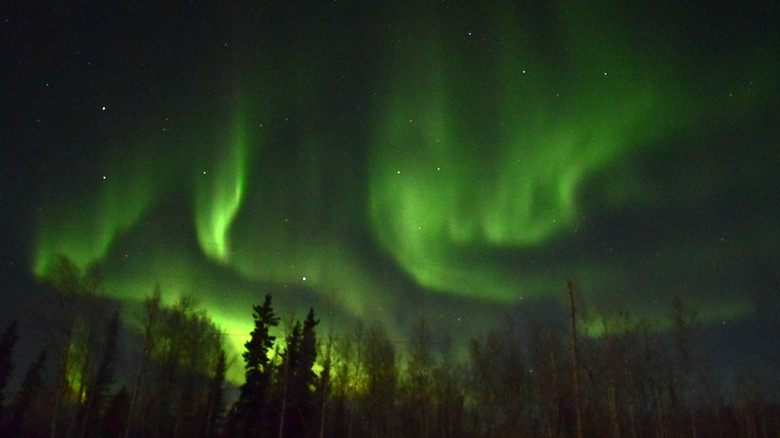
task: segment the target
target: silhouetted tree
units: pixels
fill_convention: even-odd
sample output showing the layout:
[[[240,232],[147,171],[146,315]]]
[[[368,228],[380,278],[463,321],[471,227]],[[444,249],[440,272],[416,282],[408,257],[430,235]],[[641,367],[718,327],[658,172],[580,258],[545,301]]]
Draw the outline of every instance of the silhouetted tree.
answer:
[[[572,358],[573,376],[574,398],[577,438],[583,438],[584,429],[583,422],[583,405],[581,389],[580,364],[579,357],[579,352],[577,340],[577,326],[576,321],[577,315],[574,296],[575,292],[575,286],[573,281],[568,278],[567,282],[571,327],[571,342]]]
[[[402,382],[404,391],[406,395],[406,416],[411,427],[407,432],[416,436],[427,437],[431,428],[431,403],[433,376],[433,359],[431,353],[431,334],[428,328],[427,321],[421,317],[417,322],[412,325],[409,336],[409,358],[406,365],[405,378]]]
[[[359,410],[360,399],[365,391],[366,374],[364,365],[366,344],[365,337],[365,330],[361,321],[343,337],[333,344],[334,354],[334,359],[332,367],[335,372],[331,379],[332,411],[329,428],[333,437],[351,437],[363,430],[362,423],[363,419]]]
[[[139,399],[146,375],[146,370],[150,356],[150,352],[154,349],[155,334],[159,319],[161,304],[161,294],[159,284],[156,284],[151,295],[144,300],[143,307],[143,314],[141,317],[143,340],[141,359],[139,363],[132,394],[130,397],[129,407],[125,424],[124,438],[131,437],[134,419],[136,413]]]
[[[289,429],[285,424],[291,422],[287,415],[288,392],[291,392],[290,375],[298,365],[300,352],[301,334],[302,328],[299,320],[292,324],[292,317],[290,317],[291,327],[290,333],[286,337],[286,345],[282,361],[278,365],[276,387],[273,396],[273,404],[279,407],[278,418],[278,436],[282,438]]]
[[[436,424],[435,436],[443,438],[449,438],[462,435],[462,423],[464,411],[464,398],[462,386],[462,368],[455,359],[450,351],[450,339],[445,339],[441,348],[441,359],[432,371],[432,396],[435,403]]]
[[[325,426],[329,419],[326,414],[332,386],[331,378],[331,374],[333,362],[332,353],[334,340],[332,334],[330,334],[323,346],[324,350],[321,354],[317,356],[321,358],[321,366],[322,370],[315,383],[315,399],[318,404],[317,411],[318,437],[323,438],[325,434]]]
[[[385,437],[392,436],[395,425],[395,405],[398,376],[396,365],[396,356],[395,349],[387,335],[386,329],[381,324],[375,324],[370,328],[366,339],[365,354],[366,384],[365,405],[367,412],[369,434],[373,437]]]
[[[460,362],[449,353],[448,344],[435,350],[426,322],[422,319],[412,326],[405,356],[397,356],[394,342],[379,323],[364,331],[362,324],[344,336],[317,343],[315,310],[310,309],[305,320],[290,321],[283,345],[277,345],[271,333],[279,322],[268,295],[262,305],[253,306],[254,328],[245,346],[246,381],[223,426],[223,385],[227,368],[221,333],[191,297],[184,296],[172,307],[161,306],[159,290],[146,301],[140,330],[144,345],[132,396],[124,385],[110,398],[120,325],[118,311],[102,319],[104,307],[83,315],[99,287],[98,277],[82,273],[64,260],[51,284],[57,286],[52,326],[51,346],[58,354],[46,368],[44,352],[30,366],[13,403],[7,404],[0,436],[153,437],[364,437],[418,436],[422,438],[538,436],[577,436],[575,384],[577,363],[581,369],[582,433],[586,436],[777,436],[780,415],[776,387],[756,376],[739,380],[733,403],[720,398],[710,369],[704,367],[693,342],[695,315],[675,300],[669,326],[653,326],[619,309],[591,318],[574,304],[576,287],[569,282],[570,307],[555,325],[541,327],[526,338],[511,319],[469,342],[468,361]],[[10,370],[9,357],[16,341],[16,324],[10,325],[0,339],[0,393]],[[597,336],[578,336],[584,329],[600,329]]]
[[[97,266],[92,266],[83,271],[65,256],[58,256],[46,272],[43,282],[49,289],[53,303],[42,322],[47,326],[48,341],[54,351],[55,381],[51,393],[49,420],[50,435],[55,436],[73,432],[78,426],[77,420],[88,383],[92,380],[98,364],[104,325],[107,318],[106,305],[102,298],[102,277]]]
[[[242,356],[245,362],[245,381],[240,390],[239,398],[231,410],[228,421],[228,435],[238,437],[256,437],[261,436],[269,430],[271,426],[268,411],[269,392],[272,381],[272,369],[268,353],[274,345],[275,337],[270,334],[270,329],[278,324],[279,320],[272,308],[272,300],[270,295],[266,295],[264,303],[253,307],[254,328],[250,335],[250,340],[245,343],[246,350]]]
[[[125,436],[189,436],[202,435],[208,416],[208,398],[210,394],[212,377],[222,349],[222,333],[191,296],[183,295],[172,307],[160,306],[159,294],[155,293],[145,304],[145,315],[142,320],[145,339],[143,355],[136,382]]]
[[[124,385],[112,396],[102,416],[101,420],[102,436],[105,438],[118,438],[124,435],[130,403],[130,395]]]
[[[527,397],[526,390],[526,371],[523,365],[522,351],[519,338],[512,323],[507,319],[504,324],[490,331],[482,339],[472,339],[469,346],[471,384],[469,389],[477,404],[475,419],[480,432],[490,435],[506,436],[520,429]]]
[[[28,369],[26,373],[20,389],[11,408],[11,420],[8,430],[10,436],[20,437],[21,436],[34,436],[41,433],[40,426],[42,426],[32,414],[37,403],[42,389],[42,377],[43,367],[47,354],[44,349],[38,356]]]
[[[313,421],[315,417],[315,408],[316,404],[314,390],[317,377],[313,369],[315,363],[317,359],[317,344],[315,327],[320,323],[314,316],[313,307],[309,312],[304,322],[300,347],[299,364],[292,376],[293,387],[296,395],[295,402],[296,413],[302,426],[305,436],[316,436],[317,425]]]
[[[207,413],[204,437],[209,438],[218,436],[218,431],[222,422],[222,416],[224,408],[223,401],[223,386],[227,369],[226,357],[224,350],[220,351],[210,386],[206,409]]]
[[[570,368],[569,355],[565,354],[565,333],[563,327],[547,322],[545,324],[534,328],[530,349],[531,357],[531,371],[532,396],[536,403],[536,414],[539,421],[539,434],[546,437],[571,436],[574,429],[574,419],[570,383],[569,385]]]
[[[669,395],[674,419],[673,426],[677,434],[691,434],[694,438],[697,434],[695,416],[695,411],[691,405],[693,397],[694,386],[693,353],[691,347],[693,332],[697,317],[695,313],[684,306],[682,300],[678,297],[674,297],[672,304],[673,356],[669,370]]]
[[[315,328],[319,321],[315,319],[313,309],[310,309],[306,319],[303,323],[296,321],[287,337],[286,349],[278,371],[281,400],[280,425],[279,436],[302,437],[315,436],[317,428],[314,418],[315,409],[314,388],[316,377],[313,368],[316,358],[316,335]]]
[[[223,351],[222,343],[223,335],[204,310],[200,309],[194,299],[188,298],[190,302],[185,304],[185,298],[172,308],[175,323],[172,327],[180,326],[182,330],[179,337],[173,337],[173,342],[181,342],[183,346],[178,357],[178,363],[174,366],[176,387],[174,392],[177,396],[172,406],[175,420],[175,436],[194,436],[203,432],[202,427],[209,415],[206,408],[215,368]]]
[[[598,366],[593,370],[597,393],[592,396],[595,401],[605,403],[611,434],[616,437],[626,434],[634,436],[638,435],[638,412],[641,407],[642,387],[644,379],[647,375],[635,376],[642,368],[643,357],[641,349],[640,334],[643,328],[640,322],[634,320],[629,312],[621,307],[611,311],[610,317],[602,316],[601,323],[603,332],[598,343],[600,347],[597,351]]]
[[[99,423],[92,418],[99,418],[103,411],[104,405],[107,400],[111,385],[114,383],[114,363],[117,350],[117,339],[119,334],[120,320],[120,313],[117,308],[109,321],[105,331],[105,339],[101,359],[93,378],[86,388],[81,416],[81,429],[80,436],[97,436]]]
[[[12,357],[13,347],[18,339],[17,330],[17,321],[13,321],[7,328],[0,339],[0,418],[2,418],[2,414],[4,401],[4,390],[6,386],[8,378],[13,368]]]

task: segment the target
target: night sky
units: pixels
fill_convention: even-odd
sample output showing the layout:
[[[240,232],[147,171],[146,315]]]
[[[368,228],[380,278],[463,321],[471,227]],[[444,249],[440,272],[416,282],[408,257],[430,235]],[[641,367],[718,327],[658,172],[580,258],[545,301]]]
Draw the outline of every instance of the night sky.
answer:
[[[27,1],[0,11],[2,108],[0,203],[4,287],[13,298],[16,279],[43,275],[55,255],[64,254],[81,267],[97,262],[103,267],[106,294],[132,306],[150,294],[156,281],[170,302],[181,293],[193,293],[238,346],[251,331],[251,306],[272,292],[280,314],[302,317],[311,305],[322,316],[324,330],[349,327],[358,319],[384,322],[394,339],[406,338],[409,325],[423,314],[439,334],[451,334],[459,344],[511,314],[542,318],[565,304],[567,278],[576,279],[593,309],[627,309],[639,318],[651,318],[662,331],[674,297],[684,298],[713,331],[743,330],[763,316],[755,295],[777,293],[780,280],[780,98],[780,18],[778,2],[608,2],[476,2],[420,1],[412,7],[375,2],[201,2],[144,8],[133,2],[99,2],[86,8],[65,1],[49,6]],[[589,329],[596,336],[600,325],[594,318]]]

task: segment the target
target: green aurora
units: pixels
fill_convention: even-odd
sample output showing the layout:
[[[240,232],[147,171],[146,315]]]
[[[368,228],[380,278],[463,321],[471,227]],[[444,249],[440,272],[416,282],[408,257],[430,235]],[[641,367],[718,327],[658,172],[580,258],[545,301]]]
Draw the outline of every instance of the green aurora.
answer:
[[[577,277],[596,303],[611,302],[616,295],[637,315],[652,317],[666,313],[671,294],[688,295],[708,321],[734,320],[750,313],[746,284],[726,283],[715,272],[729,259],[749,252],[757,258],[770,257],[778,239],[771,218],[777,208],[749,223],[739,215],[734,228],[694,225],[708,204],[722,205],[720,188],[708,188],[714,181],[749,194],[778,161],[769,137],[746,154],[741,173],[755,179],[733,183],[716,167],[730,160],[697,160],[697,139],[712,140],[714,153],[733,147],[721,132],[743,120],[758,120],[768,111],[777,91],[778,54],[749,37],[721,44],[730,57],[712,61],[679,36],[677,26],[664,27],[647,9],[594,11],[567,1],[539,12],[498,3],[463,21],[451,10],[432,6],[416,11],[383,11],[369,21],[369,36],[335,28],[356,18],[343,10],[331,25],[306,30],[274,23],[252,29],[238,13],[225,20],[236,40],[218,60],[199,53],[204,65],[230,60],[225,72],[203,72],[213,89],[182,86],[166,95],[159,108],[132,108],[100,130],[73,164],[50,166],[51,175],[43,187],[30,265],[39,277],[58,253],[84,267],[95,262],[104,265],[107,293],[127,302],[139,302],[158,282],[168,301],[187,291],[196,295],[239,348],[251,328],[251,308],[267,290],[300,317],[309,306],[344,325],[357,318],[382,319],[400,339],[415,311],[450,318],[439,324],[446,330],[468,321],[472,331],[497,321],[502,310],[564,297],[566,277]],[[654,171],[680,155],[687,170]],[[639,223],[652,218],[670,225],[642,227]],[[597,335],[600,319],[595,318],[588,330]],[[105,112],[121,111],[109,101]],[[725,231],[730,247],[720,246]],[[679,26],[685,17],[670,17]]]

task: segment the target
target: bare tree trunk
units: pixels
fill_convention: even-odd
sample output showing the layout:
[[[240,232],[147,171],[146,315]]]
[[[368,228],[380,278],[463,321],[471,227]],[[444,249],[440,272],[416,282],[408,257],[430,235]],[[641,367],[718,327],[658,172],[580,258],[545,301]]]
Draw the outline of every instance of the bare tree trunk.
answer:
[[[560,397],[558,389],[559,388],[557,358],[556,358],[554,340],[552,331],[548,331],[549,351],[549,356],[552,381],[552,399],[555,406],[553,409],[558,408],[557,403]],[[558,437],[560,430],[560,418],[561,414],[558,410],[556,417],[548,420],[549,435]],[[555,424],[551,423],[555,420]]]
[[[291,313],[288,320],[288,328],[285,365],[284,378],[284,384],[282,398],[282,403],[280,416],[278,437],[283,438],[285,414],[286,408],[287,395],[289,376],[289,366],[291,351],[290,338],[294,332],[295,321],[295,317],[294,313]]]
[[[280,418],[278,438],[283,438],[284,423],[286,406],[286,402],[288,381],[289,363],[290,357],[289,344],[287,350],[287,358],[285,361],[285,371],[283,392]]]
[[[62,402],[64,390],[62,388],[58,388],[55,403],[55,407],[51,414],[52,415],[50,425],[50,438],[57,438],[57,423]]]
[[[146,319],[144,322],[144,341],[141,360],[139,366],[129,408],[125,427],[124,438],[129,438],[139,391],[143,383],[143,377],[149,352],[152,348],[154,340],[153,330],[156,323],[160,302],[160,292],[158,283],[155,288],[151,297],[147,298],[145,303]]]
[[[324,374],[326,370],[323,370],[323,380],[321,384],[321,398],[320,402],[321,406],[320,419],[319,438],[324,438],[324,431],[326,412],[326,406],[328,390],[327,389],[330,382],[331,352],[333,340],[332,331],[331,327],[331,332],[328,338],[326,349],[326,355],[325,362],[327,366],[327,374]]]
[[[356,354],[357,356],[355,362],[355,381],[357,382],[360,377],[362,366],[363,356],[362,358],[363,344],[363,329],[362,325],[357,326],[356,341]],[[348,424],[348,430],[347,437],[350,438],[352,437],[352,433],[354,418],[352,407],[349,402],[347,405],[347,412],[349,413]]]
[[[203,436],[206,438],[210,438],[213,427],[212,423],[214,416],[215,407],[214,405],[214,401],[209,398],[207,408],[206,424],[205,431]]]
[[[59,365],[57,380],[58,380],[56,394],[55,406],[53,410],[50,426],[50,434],[51,438],[58,438],[57,425],[60,415],[61,410],[68,392],[67,365],[69,356],[71,337],[70,331],[67,333],[66,339],[61,349],[61,362]]]
[[[128,438],[130,435],[131,426],[139,390],[142,383],[143,374],[146,360],[146,344],[145,342],[143,356],[140,363],[133,391],[131,398],[126,421],[125,427],[124,438]]]
[[[617,395],[616,393],[615,382],[611,380],[609,387],[608,398],[609,402],[609,406],[610,418],[613,430],[613,436],[616,438],[620,438],[620,427],[618,419]]]
[[[567,282],[570,308],[571,330],[571,338],[573,365],[574,390],[575,402],[576,425],[578,438],[583,438],[582,400],[581,395],[581,387],[579,365],[579,356],[577,346],[577,335],[574,298],[574,284],[570,278]]]
[[[608,385],[607,401],[612,432],[613,437],[618,438],[622,435],[619,422],[619,414],[617,390],[617,372],[617,363],[619,355],[620,356],[617,337],[621,334],[610,334],[606,322],[604,326],[606,345],[606,361]]]
[[[636,402],[634,396],[630,396],[629,401],[629,414],[631,429],[631,437],[635,438],[639,435],[637,433],[636,410]]]
[[[321,415],[320,420],[319,437],[322,438],[324,437],[325,415],[326,409],[326,397],[324,394],[321,401]]]

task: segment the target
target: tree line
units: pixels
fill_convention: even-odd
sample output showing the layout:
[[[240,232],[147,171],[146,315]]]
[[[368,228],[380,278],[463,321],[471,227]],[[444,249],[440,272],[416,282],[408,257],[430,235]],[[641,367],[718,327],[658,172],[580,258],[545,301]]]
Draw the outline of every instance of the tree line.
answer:
[[[381,322],[360,323],[341,335],[318,336],[319,321],[312,308],[303,320],[280,321],[270,294],[251,309],[254,325],[240,357],[245,373],[236,400],[226,400],[226,372],[233,359],[226,352],[223,333],[191,296],[183,296],[170,306],[163,305],[159,288],[144,300],[134,329],[123,328],[120,306],[103,298],[99,270],[81,271],[65,258],[60,258],[44,281],[51,293],[51,305],[42,321],[46,344],[26,370],[15,394],[5,395],[6,383],[14,370],[12,354],[18,339],[18,322],[10,323],[0,339],[0,435],[40,437],[509,437],[521,436],[562,437],[602,436],[625,437],[751,437],[778,436],[780,428],[777,382],[761,382],[746,374],[728,400],[721,379],[693,346],[697,316],[679,300],[673,300],[670,311],[671,329],[663,333],[625,311],[612,312],[613,317],[603,320],[600,337],[582,336],[581,320],[587,311],[574,283],[569,282],[569,311],[566,319],[532,324],[507,316],[503,323],[470,341],[464,354],[454,350],[446,340],[436,342],[426,319],[419,318],[402,344],[391,338]],[[120,360],[125,371],[118,374]]]

